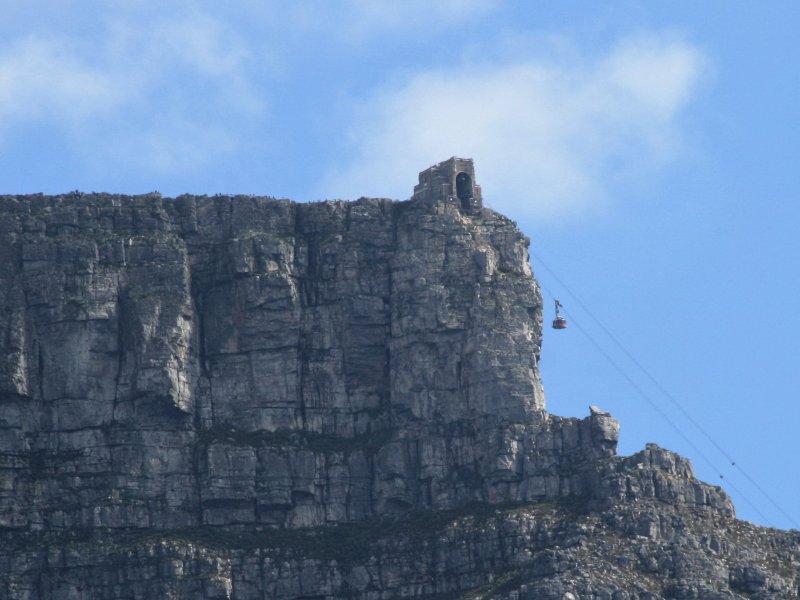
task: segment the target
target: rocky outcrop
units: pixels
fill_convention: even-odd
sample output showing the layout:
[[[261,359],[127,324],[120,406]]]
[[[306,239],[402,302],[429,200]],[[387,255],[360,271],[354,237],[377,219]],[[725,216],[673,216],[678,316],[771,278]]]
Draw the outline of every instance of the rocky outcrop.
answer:
[[[599,408],[582,420],[547,414],[538,368],[542,321],[540,292],[528,265],[527,240],[510,220],[473,202],[373,200],[304,204],[254,197],[72,195],[0,197],[0,569],[0,598],[145,598],[160,597],[312,598],[477,597],[518,598],[726,598],[738,594],[798,594],[797,537],[768,533],[735,521],[731,503],[720,489],[695,480],[687,460],[653,446],[630,458],[616,456],[618,423]],[[727,535],[737,527],[752,533],[753,544]]]

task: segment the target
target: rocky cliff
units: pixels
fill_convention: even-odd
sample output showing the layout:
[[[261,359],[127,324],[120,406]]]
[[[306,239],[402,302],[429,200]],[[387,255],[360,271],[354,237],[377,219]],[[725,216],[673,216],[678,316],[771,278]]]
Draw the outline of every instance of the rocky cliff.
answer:
[[[579,420],[547,414],[538,369],[542,320],[541,297],[527,259],[527,240],[512,222],[465,197],[461,201],[375,200],[303,204],[253,197],[75,195],[0,197],[0,598],[519,598],[796,598],[800,581],[800,535],[757,528],[735,520],[731,503],[720,489],[695,480],[687,461],[654,445],[631,457],[616,456],[618,424],[600,409]]]

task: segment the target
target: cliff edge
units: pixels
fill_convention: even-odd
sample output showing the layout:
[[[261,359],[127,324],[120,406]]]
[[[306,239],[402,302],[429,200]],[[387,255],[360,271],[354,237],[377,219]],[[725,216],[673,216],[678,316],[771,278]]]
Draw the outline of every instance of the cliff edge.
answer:
[[[581,420],[547,414],[538,368],[542,321],[541,296],[528,262],[528,241],[509,219],[483,207],[470,164],[446,161],[422,174],[413,200],[405,202],[376,199],[305,204],[257,197],[66,195],[0,196],[0,541],[0,598],[497,598],[660,598],[798,597],[800,542],[795,534],[763,530],[735,520],[731,503],[721,489],[695,480],[687,460],[652,445],[633,457],[616,456],[618,423],[600,410]]]

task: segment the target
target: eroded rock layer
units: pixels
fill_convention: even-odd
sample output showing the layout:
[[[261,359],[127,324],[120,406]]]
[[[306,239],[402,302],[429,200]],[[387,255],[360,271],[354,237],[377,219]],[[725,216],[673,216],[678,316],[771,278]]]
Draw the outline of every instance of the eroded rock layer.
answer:
[[[0,598],[150,598],[154,597],[331,598],[457,597],[461,592],[501,598],[606,598],[643,568],[664,593],[671,589],[797,593],[796,537],[773,537],[790,566],[776,574],[757,556],[720,536],[711,554],[740,557],[717,569],[713,584],[701,585],[691,563],[681,579],[673,558],[648,562],[621,541],[626,558],[604,586],[564,574],[600,546],[597,536],[641,536],[674,545],[688,525],[671,525],[651,507],[662,504],[683,523],[735,522],[731,503],[720,489],[695,480],[687,461],[654,446],[631,458],[616,457],[618,423],[598,409],[582,421],[547,414],[538,370],[542,300],[528,263],[527,240],[511,221],[487,209],[450,202],[373,200],[304,204],[250,197],[76,195],[0,197],[0,537]],[[612,598],[647,598],[645,584],[640,591]],[[568,513],[586,529],[565,528]],[[433,520],[424,537],[412,527]],[[705,566],[705,546],[693,554]]]

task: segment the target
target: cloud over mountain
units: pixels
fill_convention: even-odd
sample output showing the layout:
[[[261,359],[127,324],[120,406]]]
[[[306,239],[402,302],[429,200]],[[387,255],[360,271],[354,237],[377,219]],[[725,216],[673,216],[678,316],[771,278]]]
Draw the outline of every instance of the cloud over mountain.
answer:
[[[652,33],[625,39],[603,55],[538,58],[518,57],[512,61],[469,61],[454,69],[436,69],[415,73],[400,85],[384,88],[367,97],[350,131],[352,154],[343,170],[330,174],[323,188],[345,197],[363,194],[406,197],[411,193],[407,174],[455,154],[475,158],[488,204],[516,216],[553,217],[585,209],[606,199],[609,182],[647,172],[670,159],[681,140],[680,115],[694,93],[705,62],[699,49],[690,43]]]

